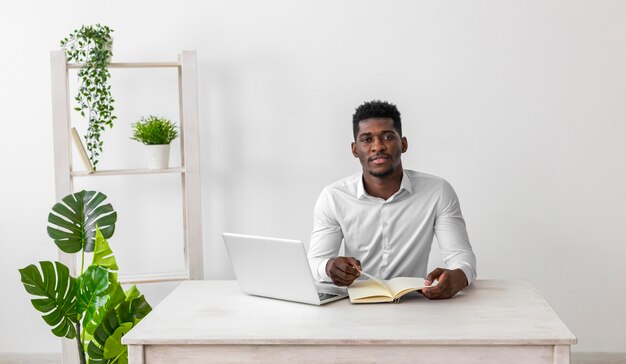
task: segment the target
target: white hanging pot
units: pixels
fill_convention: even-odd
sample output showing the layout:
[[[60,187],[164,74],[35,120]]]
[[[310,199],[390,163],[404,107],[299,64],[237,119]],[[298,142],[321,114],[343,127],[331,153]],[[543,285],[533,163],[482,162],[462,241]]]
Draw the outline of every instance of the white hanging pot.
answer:
[[[148,160],[148,169],[164,169],[168,168],[169,164],[170,144],[162,144],[158,145],[146,145],[147,156]]]

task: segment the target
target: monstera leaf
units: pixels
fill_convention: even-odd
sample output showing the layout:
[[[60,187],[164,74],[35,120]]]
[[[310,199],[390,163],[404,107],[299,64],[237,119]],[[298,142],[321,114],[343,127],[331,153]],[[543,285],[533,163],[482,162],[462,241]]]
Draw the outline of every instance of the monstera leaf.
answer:
[[[83,327],[87,334],[92,336],[99,325],[102,323],[105,316],[110,310],[116,307],[126,299],[123,289],[119,283],[111,283],[112,289],[108,295],[99,297],[95,305],[93,310],[87,310],[83,319]]]
[[[35,265],[30,265],[20,270],[21,280],[27,292],[31,294],[43,298],[31,299],[34,308],[43,313],[43,318],[47,324],[53,327],[51,331],[54,335],[71,339],[76,337],[76,331],[73,323],[77,323],[76,302],[76,279],[70,276],[69,269],[61,263],[58,262],[40,261],[41,273]]]
[[[98,277],[103,289],[106,281],[107,288],[99,294],[94,295],[90,305],[88,305],[83,318],[83,327],[90,337],[101,323],[106,313],[112,308],[116,307],[127,298],[121,286],[117,281],[117,273],[118,267],[111,248],[98,227],[96,226],[95,245],[92,264],[88,269],[96,270],[101,272]]]
[[[152,309],[143,296],[135,297],[135,291],[128,292],[127,300],[114,309],[112,309],[107,313],[102,322],[94,332],[93,340],[89,343],[87,351],[90,358],[90,363],[100,364],[127,363],[127,347],[121,344],[121,337],[152,310]]]
[[[105,343],[104,348],[104,357],[113,359],[113,363],[125,364],[128,363],[128,358],[127,347],[121,343],[121,339],[123,335],[127,333],[133,327],[133,323],[127,322],[121,324],[114,332],[111,336],[108,337]]]
[[[94,265],[102,266],[111,270],[112,271],[116,271],[119,269],[117,265],[116,260],[110,247],[107,241],[104,237],[98,225],[96,228],[94,253],[92,263]]]
[[[106,292],[109,287],[109,270],[103,267],[95,265],[92,265],[77,278],[78,291],[77,292],[77,313],[81,314],[87,310],[91,315],[97,308],[96,303],[99,297],[106,293]]]
[[[101,204],[107,198],[104,194],[94,191],[81,191],[65,197],[52,207],[52,211],[48,216],[49,225],[47,229],[49,235],[60,249],[67,253],[76,253],[82,249],[86,252],[92,252],[94,249],[96,229],[96,224],[100,229],[104,238],[108,239],[113,235],[117,218],[117,214],[110,204]]]

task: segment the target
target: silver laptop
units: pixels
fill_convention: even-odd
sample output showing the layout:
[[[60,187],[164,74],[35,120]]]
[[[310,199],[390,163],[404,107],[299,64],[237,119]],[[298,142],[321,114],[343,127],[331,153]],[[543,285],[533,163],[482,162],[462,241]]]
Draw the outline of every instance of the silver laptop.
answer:
[[[330,284],[316,284],[310,270],[304,247],[301,241],[223,233],[223,238],[241,290],[248,294],[310,304],[319,305],[338,300],[347,297],[347,290]]]

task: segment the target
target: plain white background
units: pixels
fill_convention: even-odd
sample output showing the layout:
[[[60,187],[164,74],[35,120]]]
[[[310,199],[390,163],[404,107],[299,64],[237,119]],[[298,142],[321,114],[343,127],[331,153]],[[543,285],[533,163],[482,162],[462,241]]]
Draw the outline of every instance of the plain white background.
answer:
[[[198,51],[198,66],[205,279],[230,279],[234,277],[219,234],[225,231],[309,240],[314,202],[323,186],[359,170],[359,163],[350,155],[351,114],[365,100],[384,99],[399,105],[410,150],[403,157],[405,167],[445,177],[457,190],[477,257],[479,279],[522,279],[531,281],[580,340],[574,351],[624,351],[626,314],[625,269],[626,243],[626,1],[183,1],[150,1],[20,1],[4,7],[0,17],[1,114],[0,265],[0,352],[60,352],[60,344],[30,304],[16,270],[39,260],[56,259],[56,248],[45,232],[48,211],[54,202],[49,50],[59,49],[59,40],[81,25],[100,22],[114,28],[114,61],[173,61],[182,49]],[[102,190],[120,214],[117,231],[110,242],[124,271],[178,268],[183,260],[177,243],[181,233],[178,176],[95,178],[77,181],[77,187]],[[145,162],[141,145],[129,139],[130,123],[147,114],[159,114],[177,120],[176,76],[171,70],[134,71],[115,70],[112,81],[119,122],[106,135],[101,168],[143,167]],[[154,305],[176,285],[171,283],[140,286]],[[77,128],[84,130],[84,121],[76,119]],[[174,165],[180,154],[173,152]]]

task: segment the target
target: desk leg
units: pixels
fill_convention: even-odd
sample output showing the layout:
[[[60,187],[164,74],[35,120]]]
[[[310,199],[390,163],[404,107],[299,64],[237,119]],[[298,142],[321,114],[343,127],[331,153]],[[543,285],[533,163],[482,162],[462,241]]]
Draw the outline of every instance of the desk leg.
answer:
[[[568,345],[556,345],[554,346],[554,350],[553,363],[556,364],[570,364],[570,346]]]
[[[145,364],[144,353],[144,346],[142,345],[128,345],[128,362],[131,364]]]

